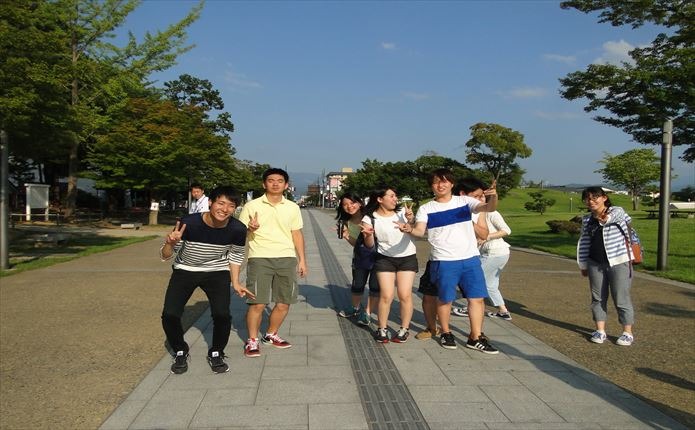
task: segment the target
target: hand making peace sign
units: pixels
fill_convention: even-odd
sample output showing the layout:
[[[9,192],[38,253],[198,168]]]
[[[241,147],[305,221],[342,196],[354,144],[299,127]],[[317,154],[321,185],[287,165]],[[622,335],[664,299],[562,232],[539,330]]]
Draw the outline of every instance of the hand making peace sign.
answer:
[[[258,221],[258,214],[259,213],[255,212],[253,218],[250,214],[249,217],[249,222],[247,226],[247,227],[250,231],[254,231],[258,229],[260,225]]]
[[[408,201],[404,203],[405,212],[405,216],[408,222],[412,223],[414,219],[414,214],[413,210],[414,202],[410,202],[410,205],[408,205]]]
[[[177,221],[173,231],[168,234],[166,238],[165,244],[171,245],[172,247],[181,240],[187,224],[181,224],[180,221]]]

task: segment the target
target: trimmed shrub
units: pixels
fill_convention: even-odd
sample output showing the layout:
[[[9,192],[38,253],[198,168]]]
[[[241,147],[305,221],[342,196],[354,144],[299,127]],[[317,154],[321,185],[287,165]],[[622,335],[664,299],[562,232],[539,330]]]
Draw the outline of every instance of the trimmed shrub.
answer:
[[[550,220],[545,223],[549,226],[551,232],[555,233],[559,233],[566,232],[573,235],[578,235],[581,230],[581,217],[579,223],[575,222],[573,217],[573,220],[568,221],[562,220]]]

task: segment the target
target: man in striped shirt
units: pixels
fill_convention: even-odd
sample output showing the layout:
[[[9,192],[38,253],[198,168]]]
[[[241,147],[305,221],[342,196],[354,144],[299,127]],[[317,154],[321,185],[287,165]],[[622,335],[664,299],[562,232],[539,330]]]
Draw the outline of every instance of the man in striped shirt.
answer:
[[[231,317],[229,309],[231,297],[230,283],[239,296],[253,296],[239,280],[240,268],[243,261],[247,229],[243,223],[232,217],[239,202],[239,197],[231,187],[217,187],[210,194],[210,212],[189,214],[177,222],[175,228],[168,235],[160,250],[161,260],[167,260],[174,255],[173,270],[165,296],[162,318],[163,327],[168,342],[174,353],[174,362],[171,367],[171,373],[178,374],[184,373],[188,370],[189,346],[185,341],[181,319],[185,306],[195,289],[199,286],[205,293],[209,300],[213,321],[213,335],[207,358],[212,371],[216,373],[223,373],[230,370],[224,360],[225,356],[224,351],[229,339],[231,327]]]

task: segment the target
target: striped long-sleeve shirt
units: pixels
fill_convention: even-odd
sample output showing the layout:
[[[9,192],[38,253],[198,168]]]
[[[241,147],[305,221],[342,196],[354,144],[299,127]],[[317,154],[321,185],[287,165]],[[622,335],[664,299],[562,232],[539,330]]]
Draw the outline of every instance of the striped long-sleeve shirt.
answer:
[[[627,225],[631,220],[630,216],[620,207],[612,206],[608,208],[608,218],[602,229],[603,240],[607,259],[610,266],[614,266],[618,264],[624,263],[632,260],[632,252],[629,246],[626,246],[625,237],[623,233],[628,231]],[[586,269],[590,251],[592,228],[590,223],[592,215],[588,214],[583,217],[581,235],[578,241],[577,248],[577,262],[581,271]]]
[[[207,225],[202,218],[202,212],[185,216],[181,219],[181,223],[186,225],[182,238],[174,247],[174,257],[173,268],[196,272],[208,272],[229,270],[231,265],[241,265],[244,257],[246,237],[246,228],[244,224],[235,218],[231,218],[226,226],[222,228],[214,228]]]

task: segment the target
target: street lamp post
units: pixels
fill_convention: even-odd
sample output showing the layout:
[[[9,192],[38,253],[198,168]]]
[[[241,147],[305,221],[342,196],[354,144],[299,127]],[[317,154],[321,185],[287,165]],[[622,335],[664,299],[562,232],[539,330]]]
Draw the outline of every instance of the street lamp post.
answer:
[[[667,264],[670,212],[669,208],[671,188],[671,166],[672,144],[672,120],[666,120],[663,126],[663,136],[661,156],[661,171],[659,213],[658,246],[656,270],[666,270]]]

